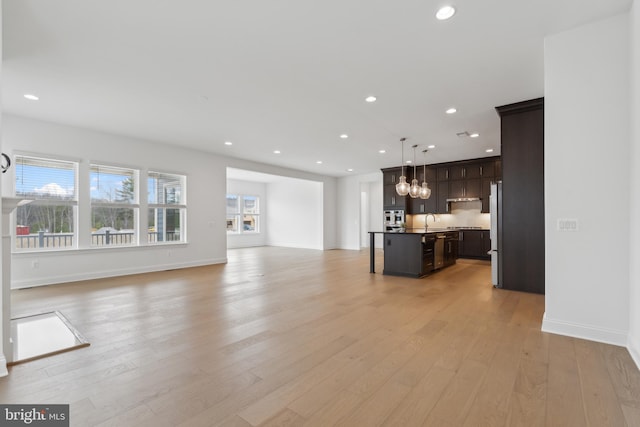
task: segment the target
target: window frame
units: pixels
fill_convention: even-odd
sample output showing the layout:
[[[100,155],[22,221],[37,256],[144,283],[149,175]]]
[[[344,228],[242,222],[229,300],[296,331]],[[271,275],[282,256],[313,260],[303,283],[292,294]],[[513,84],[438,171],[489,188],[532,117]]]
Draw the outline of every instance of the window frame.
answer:
[[[147,234],[147,245],[153,246],[171,244],[182,244],[187,243],[187,175],[171,172],[160,172],[158,168],[146,172],[147,192],[147,222],[146,226]],[[150,237],[151,235],[149,222],[152,216],[151,211],[155,211],[159,209],[163,210],[166,217],[167,210],[179,210],[180,240],[166,240],[167,232],[166,227],[163,231],[163,236],[162,240],[158,240],[158,230],[155,231],[156,239],[152,241]],[[156,176],[172,177],[175,179],[163,183],[163,198],[166,203],[152,203],[149,201],[151,192],[149,185],[149,180]],[[178,183],[180,203],[167,203],[166,190],[170,185]],[[154,215],[154,227],[157,227],[157,220]]]
[[[88,177],[90,190],[89,195],[89,223],[91,228],[90,235],[90,248],[104,248],[140,246],[140,206],[139,199],[140,177],[140,170],[132,167],[114,165],[107,162],[94,162],[89,163],[88,167],[89,173]],[[93,228],[94,224],[94,208],[121,209],[132,209],[133,233],[129,243],[111,243],[108,233],[105,233],[105,237],[102,239],[104,243],[100,245],[98,235],[94,234]],[[133,199],[130,201],[94,201],[92,194],[94,167],[99,175],[102,167],[105,174],[117,176],[119,174],[113,172],[124,171],[131,173],[121,175],[129,177],[133,180]],[[122,236],[122,233],[118,233],[117,236]],[[94,235],[96,238],[96,243],[94,243]]]
[[[80,232],[79,227],[79,185],[80,161],[76,159],[37,153],[14,152],[12,157],[14,166],[13,181],[13,196],[17,198],[30,201],[14,210],[11,216],[11,234],[12,238],[11,253],[47,252],[78,249]],[[19,159],[31,159],[34,163],[41,162],[45,168],[47,164],[64,163],[69,164],[69,168],[62,168],[73,172],[73,197],[60,199],[34,196],[36,192],[18,194],[18,169],[25,166],[25,162]],[[19,209],[28,209],[35,206],[59,206],[71,209],[72,219],[70,223],[73,230],[67,233],[49,232],[49,235],[45,235],[46,231],[39,230],[38,240],[34,240],[34,246],[30,247],[30,236],[27,247],[18,247],[18,239],[24,239],[17,234]],[[66,243],[66,235],[71,235],[71,245],[58,246],[62,236]],[[42,246],[43,241],[47,242],[46,246]],[[54,243],[49,247],[49,241]]]
[[[225,205],[227,209],[226,216],[226,221],[229,221],[233,216],[236,226],[236,230],[226,230],[228,235],[257,234],[262,234],[261,227],[261,196],[255,194],[235,193],[227,193],[226,196],[227,203]],[[228,205],[229,196],[233,196],[237,198],[238,204],[238,212],[229,214]],[[244,216],[253,216],[255,219],[255,230],[244,230]],[[245,208],[245,198],[249,197],[254,198],[256,202],[256,207],[255,212],[247,212]]]

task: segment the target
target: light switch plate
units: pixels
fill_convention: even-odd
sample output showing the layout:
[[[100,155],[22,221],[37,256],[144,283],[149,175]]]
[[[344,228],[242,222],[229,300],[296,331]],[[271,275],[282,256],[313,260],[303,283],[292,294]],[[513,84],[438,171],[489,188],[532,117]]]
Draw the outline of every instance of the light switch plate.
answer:
[[[577,231],[579,230],[579,226],[578,219],[568,219],[564,218],[562,219],[558,219],[557,222],[557,230],[560,231],[568,231],[572,232]]]

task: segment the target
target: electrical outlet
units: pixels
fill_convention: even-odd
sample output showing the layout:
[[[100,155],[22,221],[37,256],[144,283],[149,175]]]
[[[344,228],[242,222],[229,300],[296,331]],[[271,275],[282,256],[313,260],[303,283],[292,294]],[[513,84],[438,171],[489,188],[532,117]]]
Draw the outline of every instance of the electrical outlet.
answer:
[[[39,268],[39,260],[34,260],[31,262],[31,266],[34,270],[35,269]]]
[[[573,231],[577,231],[579,230],[578,221],[577,219],[558,219],[557,222],[557,230],[560,231],[566,231],[564,232]]]

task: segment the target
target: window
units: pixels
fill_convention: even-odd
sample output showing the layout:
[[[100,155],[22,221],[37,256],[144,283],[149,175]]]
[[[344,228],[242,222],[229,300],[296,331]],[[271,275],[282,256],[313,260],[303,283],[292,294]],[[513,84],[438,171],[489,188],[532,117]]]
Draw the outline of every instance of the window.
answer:
[[[256,232],[260,232],[259,223],[259,196],[227,194],[227,232],[231,234],[235,233]]]
[[[137,172],[135,170],[101,165],[92,164],[90,168],[91,196],[91,246],[97,246],[136,245],[138,208],[136,193]]]
[[[149,172],[148,177],[148,204],[149,208],[148,223],[148,243],[178,242],[184,242],[186,238],[185,230],[186,210],[185,190],[186,186],[186,177],[182,175],[169,174],[157,172]]]
[[[16,209],[16,239],[15,250],[38,249],[71,248],[77,245],[76,227],[77,193],[77,174],[78,164],[74,162],[25,156],[16,156],[14,161],[16,178],[15,189],[15,197],[22,197],[33,201]]]

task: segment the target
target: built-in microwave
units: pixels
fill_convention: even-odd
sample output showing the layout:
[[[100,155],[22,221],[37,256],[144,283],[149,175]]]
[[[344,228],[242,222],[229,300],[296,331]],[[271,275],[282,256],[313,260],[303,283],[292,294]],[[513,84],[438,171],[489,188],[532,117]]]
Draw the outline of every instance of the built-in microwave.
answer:
[[[405,210],[384,210],[384,216],[383,220],[385,231],[398,231],[401,227],[403,223],[405,223]]]

